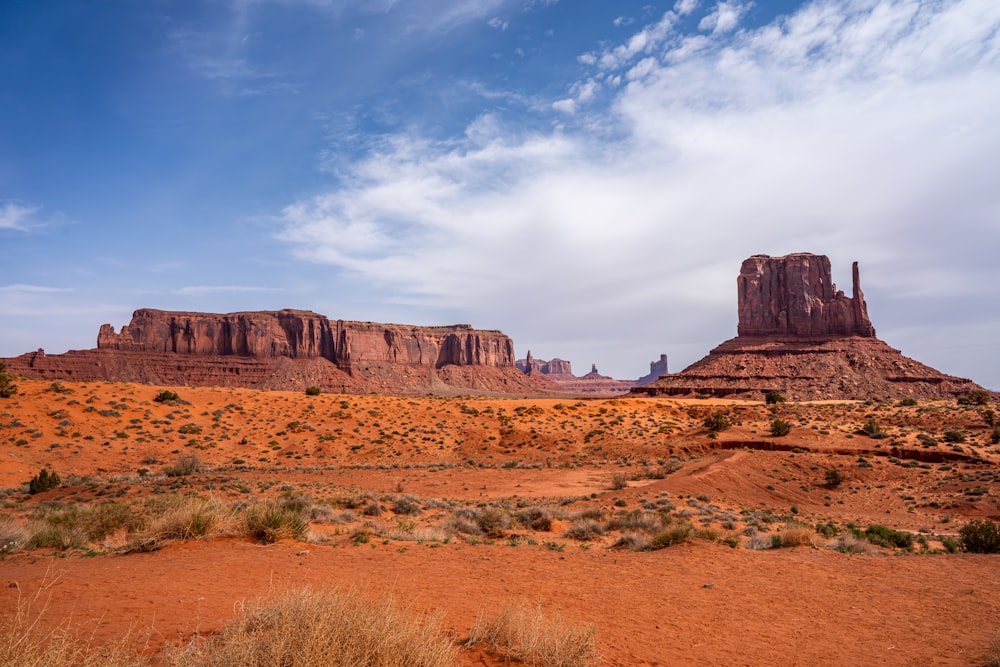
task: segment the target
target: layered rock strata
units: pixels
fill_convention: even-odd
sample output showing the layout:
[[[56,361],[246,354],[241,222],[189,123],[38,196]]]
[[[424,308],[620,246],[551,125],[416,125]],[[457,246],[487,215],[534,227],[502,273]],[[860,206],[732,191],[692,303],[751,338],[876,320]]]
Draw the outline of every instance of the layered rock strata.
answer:
[[[737,337],[720,344],[702,359],[677,374],[668,375],[632,392],[650,395],[693,395],[761,399],[768,390],[779,390],[790,400],[883,400],[903,398],[953,398],[981,388],[968,379],[948,375],[908,358],[876,337],[861,289],[858,265],[854,262],[852,296],[847,298],[830,280],[830,262],[825,256],[800,253],[783,257],[753,256],[744,262],[737,280],[739,324]]]
[[[551,392],[554,386],[543,377],[530,379],[514,367],[513,341],[501,332],[475,329],[468,325],[428,327],[335,320],[309,311],[291,310],[212,314],[139,309],[119,333],[108,323],[100,328],[96,349],[47,356],[41,350],[8,360],[11,370],[26,377],[94,381],[130,381],[164,385],[191,384],[298,390],[314,384],[328,391],[357,392],[448,392],[452,389],[524,394]]]

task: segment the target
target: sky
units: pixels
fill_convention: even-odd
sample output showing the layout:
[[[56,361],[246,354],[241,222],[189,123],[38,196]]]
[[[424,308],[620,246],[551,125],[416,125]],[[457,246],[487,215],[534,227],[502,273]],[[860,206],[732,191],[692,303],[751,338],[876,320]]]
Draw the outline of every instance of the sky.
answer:
[[[596,366],[606,376],[637,379],[664,352],[677,372],[736,334],[736,275],[750,255],[810,252],[829,255],[837,284],[849,293],[851,262],[857,261],[872,320],[880,338],[914,359],[997,390],[1000,384],[1000,4],[994,0],[637,1],[571,0],[7,0],[0,4],[0,356],[93,348],[102,322],[121,328],[137,308],[214,312],[301,308],[339,319],[430,325],[465,323],[511,335],[517,357],[568,359],[579,376]]]

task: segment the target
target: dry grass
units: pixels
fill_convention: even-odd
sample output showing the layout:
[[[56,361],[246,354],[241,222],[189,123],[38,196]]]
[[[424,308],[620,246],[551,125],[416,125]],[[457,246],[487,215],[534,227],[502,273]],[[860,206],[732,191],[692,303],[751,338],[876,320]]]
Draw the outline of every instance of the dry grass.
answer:
[[[147,661],[138,657],[129,646],[128,637],[114,644],[96,647],[72,631],[67,623],[50,630],[44,629],[42,621],[45,611],[44,605],[40,605],[40,598],[47,587],[43,586],[32,598],[25,600],[19,597],[15,612],[0,620],[0,665],[7,667],[137,667],[147,665]]]
[[[130,550],[143,551],[155,551],[164,544],[171,541],[230,535],[234,533],[234,516],[232,511],[219,502],[194,496],[167,499],[165,506],[154,511],[154,517],[148,523],[145,529],[135,535],[129,547]]]
[[[164,651],[164,665],[181,667],[218,666],[269,667],[276,665],[303,667],[337,665],[365,665],[373,667],[443,667],[455,664],[456,649],[451,640],[442,630],[439,616],[409,618],[388,598],[372,601],[354,590],[318,590],[305,589],[286,593],[269,602],[257,603],[245,609],[216,635],[208,638],[198,638],[181,647]]]
[[[983,667],[1000,667],[1000,629],[998,629],[992,641],[990,652]]]
[[[782,547],[808,546],[812,546],[816,535],[814,529],[808,526],[797,524],[788,524],[780,534],[781,544]]]
[[[849,531],[844,531],[839,537],[828,544],[829,548],[845,553],[860,554],[875,554],[880,553],[876,547],[866,540],[858,537]]]
[[[557,617],[547,618],[539,607],[533,607],[524,602],[510,602],[503,605],[497,613],[487,618],[482,614],[477,617],[466,643],[469,647],[482,643],[487,644],[507,658],[537,667],[586,667],[599,664],[600,658],[596,648],[596,633],[592,625],[575,626],[567,624]]]

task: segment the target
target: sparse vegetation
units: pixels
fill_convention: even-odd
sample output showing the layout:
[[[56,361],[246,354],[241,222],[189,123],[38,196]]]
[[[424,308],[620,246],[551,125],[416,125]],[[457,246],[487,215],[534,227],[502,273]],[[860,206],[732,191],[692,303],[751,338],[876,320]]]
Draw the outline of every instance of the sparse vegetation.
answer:
[[[827,488],[832,489],[836,488],[842,484],[844,480],[844,475],[839,470],[832,468],[825,471],[824,476],[824,484]]]
[[[321,394],[321,388],[317,386],[310,386],[305,389],[306,395],[311,396],[317,396]]]
[[[781,391],[777,390],[770,390],[765,393],[765,404],[775,404],[784,403],[786,399],[784,395]]]
[[[790,422],[776,418],[771,423],[771,435],[775,437],[780,437],[788,435],[792,429],[792,425]]]
[[[480,613],[470,632],[466,645],[471,646],[486,644],[506,659],[540,667],[587,667],[599,664],[600,658],[596,648],[596,632],[592,625],[570,625],[558,617],[546,617],[540,607],[533,607],[524,602],[507,602],[496,613],[489,615]]]
[[[13,396],[17,393],[18,388],[14,381],[14,376],[7,372],[7,364],[4,362],[0,362],[0,398],[9,398]]]
[[[1000,525],[989,519],[974,519],[959,530],[962,545],[965,551],[975,553],[995,554],[1000,553]]]
[[[958,399],[958,404],[969,405],[975,405],[984,406],[989,404],[990,400],[990,395],[988,391],[981,389],[972,389],[965,396]]]
[[[718,433],[726,430],[730,428],[732,424],[727,415],[720,411],[715,411],[703,420],[703,425],[712,433]]]
[[[179,395],[175,391],[165,390],[157,394],[153,399],[156,402],[163,403],[167,403],[179,401],[180,399]]]

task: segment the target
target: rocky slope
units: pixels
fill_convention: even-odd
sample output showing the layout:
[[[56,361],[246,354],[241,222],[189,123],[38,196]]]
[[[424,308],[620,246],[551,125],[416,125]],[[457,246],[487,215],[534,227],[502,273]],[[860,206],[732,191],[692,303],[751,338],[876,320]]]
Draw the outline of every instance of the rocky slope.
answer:
[[[826,256],[801,253],[780,257],[757,255],[744,261],[737,281],[739,317],[738,336],[721,344],[689,368],[632,390],[650,395],[687,395],[694,394],[759,399],[769,390],[778,390],[791,400],[853,399],[952,398],[981,388],[970,380],[947,375],[909,358],[875,337],[860,285],[858,265],[854,262],[852,296],[848,297],[830,281],[830,263]]]

